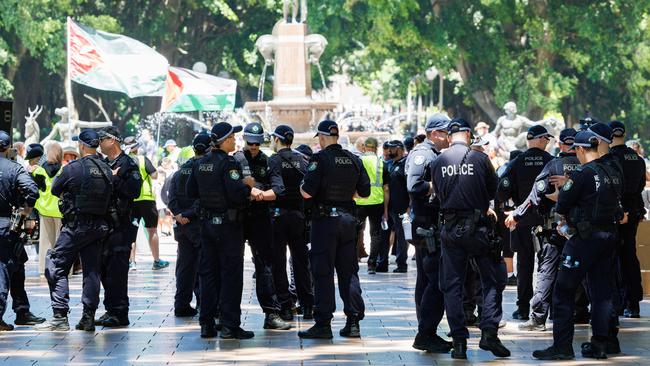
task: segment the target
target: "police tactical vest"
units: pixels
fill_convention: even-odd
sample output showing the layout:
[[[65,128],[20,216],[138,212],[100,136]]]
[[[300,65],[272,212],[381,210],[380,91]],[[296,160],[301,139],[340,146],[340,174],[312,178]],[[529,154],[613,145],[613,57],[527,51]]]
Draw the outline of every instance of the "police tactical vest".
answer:
[[[370,154],[362,156],[361,158],[364,168],[369,176],[371,187],[371,193],[369,197],[365,198],[356,198],[355,200],[357,205],[375,205],[384,203],[383,178],[383,162],[376,154]]]
[[[291,151],[283,151],[276,154],[280,161],[282,178],[285,188],[284,195],[276,199],[276,206],[284,208],[283,207],[291,205],[296,206],[301,206],[303,198],[300,192],[300,184],[305,174],[303,162],[304,158],[300,153]]]
[[[219,213],[225,213],[228,207],[225,189],[223,179],[223,167],[225,163],[226,155],[215,154],[211,152],[204,158],[195,163],[194,170],[199,187],[199,203],[202,208]]]
[[[191,158],[181,166],[175,175],[173,179],[176,179],[175,191],[174,193],[178,202],[179,206],[183,209],[189,208],[193,205],[194,201],[187,196],[185,188],[188,180],[193,168],[194,164],[197,160],[195,158]]]
[[[588,222],[594,224],[613,224],[616,220],[616,215],[620,210],[620,197],[622,190],[622,180],[620,174],[613,168],[604,164],[590,163],[582,167],[583,170],[591,170],[595,172],[596,187],[597,193],[596,198],[583,201],[577,206],[571,209],[569,216],[570,220],[573,224],[577,224],[581,222]]]
[[[151,177],[146,171],[145,157],[141,155],[136,156],[138,157],[133,157],[137,164],[143,182],[142,185],[140,196],[134,200],[134,202],[141,201],[155,201],[155,194],[153,190],[153,186]]]
[[[353,201],[353,197],[356,191],[356,185],[359,178],[361,168],[357,164],[354,160],[352,154],[342,149],[325,149],[318,153],[322,158],[320,162],[324,165],[323,169],[324,173],[319,192],[325,192],[318,197],[320,202],[328,204],[339,204],[343,203],[348,204]]]
[[[624,183],[622,196],[621,200],[623,205],[627,208],[635,209],[643,209],[643,207],[635,207],[640,205],[642,200],[639,196],[642,191],[641,186],[645,179],[646,170],[644,168],[645,165],[642,157],[641,157],[632,149],[624,145],[620,145],[612,148],[610,152],[619,162],[624,175]]]
[[[58,218],[64,217],[59,209],[59,198],[51,194],[51,188],[54,178],[60,174],[61,170],[60,168],[55,177],[50,177],[43,167],[39,166],[31,173],[34,177],[43,175],[46,187],[45,191],[39,190],[39,197],[36,202],[35,207],[42,216]]]
[[[80,188],[74,199],[74,209],[77,214],[88,215],[103,216],[107,214],[112,192],[111,171],[99,160],[89,156],[82,158],[79,162],[82,167],[83,176],[81,181]]]

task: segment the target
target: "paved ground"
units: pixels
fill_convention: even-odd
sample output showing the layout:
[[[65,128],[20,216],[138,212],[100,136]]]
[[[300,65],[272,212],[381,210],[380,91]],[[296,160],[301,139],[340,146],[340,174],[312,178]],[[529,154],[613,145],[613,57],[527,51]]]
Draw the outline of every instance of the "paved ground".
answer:
[[[0,334],[0,363],[10,365],[115,365],[136,364],[161,365],[170,364],[193,365],[197,364],[280,365],[384,365],[478,364],[482,363],[515,365],[541,364],[530,356],[532,351],[550,343],[551,332],[521,333],[516,330],[517,322],[509,320],[500,337],[513,353],[510,359],[496,359],[490,354],[477,349],[478,331],[474,327],[469,344],[468,362],[454,361],[447,355],[432,355],[413,350],[411,345],[416,329],[413,295],[415,279],[415,267],[412,261],[407,274],[387,274],[367,275],[365,264],[361,268],[360,276],[367,308],[366,318],[362,323],[362,338],[356,341],[338,337],[338,331],[344,324],[343,312],[336,312],[333,325],[335,337],[330,341],[299,340],[297,331],[311,326],[311,322],[302,322],[298,316],[294,329],[287,331],[267,331],[262,329],[263,315],[255,299],[250,256],[247,252],[242,321],[245,329],[256,331],[255,339],[242,341],[224,340],[204,340],[199,337],[198,318],[183,320],[173,317],[173,299],[175,288],[173,268],[160,271],[151,271],[151,257],[144,252],[139,255],[138,270],[130,273],[131,327],[111,330],[99,329],[93,333],[74,331],[62,333],[38,333],[27,327],[18,327],[15,331]],[[650,318],[622,321],[621,343],[624,354],[602,362],[590,362],[580,358],[565,365],[601,364],[650,365]],[[33,312],[42,316],[51,317],[46,281],[37,277],[35,263],[29,262],[27,285]],[[70,325],[76,324],[81,314],[80,294],[81,276],[72,276]],[[513,311],[516,289],[508,286],[504,299],[504,313],[508,316]],[[175,259],[175,244],[166,239],[162,246],[163,258],[171,260]],[[574,347],[577,351],[581,342],[588,340],[588,328],[580,325],[577,329]],[[646,300],[642,306],[642,315],[650,315],[650,305]],[[448,330],[446,320],[442,321],[440,335]],[[10,311],[5,316],[6,321],[13,322],[14,314]]]

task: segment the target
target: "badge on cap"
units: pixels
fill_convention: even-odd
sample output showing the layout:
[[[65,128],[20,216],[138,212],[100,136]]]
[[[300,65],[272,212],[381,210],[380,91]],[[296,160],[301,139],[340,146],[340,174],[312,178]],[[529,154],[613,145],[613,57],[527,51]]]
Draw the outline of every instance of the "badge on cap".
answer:
[[[538,192],[544,192],[546,188],[546,182],[543,180],[536,182],[536,187]]]
[[[569,178],[563,186],[563,191],[568,191],[572,188],[573,184],[573,181],[570,179]]]
[[[252,132],[257,133],[258,133],[260,129],[259,126],[255,125],[251,127],[252,131]]]
[[[308,167],[308,171],[315,171],[317,167],[317,163],[315,160],[313,163],[312,161]]]
[[[414,158],[414,164],[420,166],[418,165],[422,165],[425,161],[425,157],[423,155],[419,155]]]
[[[240,178],[240,174],[238,170],[234,169],[233,169],[229,171],[229,175],[231,179],[235,180],[239,180]]]

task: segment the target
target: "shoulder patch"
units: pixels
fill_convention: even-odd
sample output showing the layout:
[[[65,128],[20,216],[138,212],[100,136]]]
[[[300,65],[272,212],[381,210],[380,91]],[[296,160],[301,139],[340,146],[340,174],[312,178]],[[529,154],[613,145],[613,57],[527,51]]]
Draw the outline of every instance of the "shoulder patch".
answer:
[[[503,187],[507,188],[511,185],[510,184],[509,178],[504,178],[502,181],[502,183]]]
[[[425,161],[425,156],[421,155],[417,155],[419,156],[415,156],[413,161],[415,165],[422,165]]]
[[[546,189],[546,182],[545,180],[541,180],[536,183],[536,188],[538,192],[544,192]]]
[[[308,169],[308,171],[312,171],[316,170],[318,163],[319,162],[313,161],[309,164]]]
[[[241,176],[238,170],[234,169],[233,169],[229,171],[229,175],[231,179],[235,180],[239,180]]]
[[[133,179],[137,180],[141,180],[141,176],[139,171],[133,171],[131,174]]]
[[[568,179],[562,187],[563,191],[568,191],[572,188],[573,184],[573,181],[570,179]]]

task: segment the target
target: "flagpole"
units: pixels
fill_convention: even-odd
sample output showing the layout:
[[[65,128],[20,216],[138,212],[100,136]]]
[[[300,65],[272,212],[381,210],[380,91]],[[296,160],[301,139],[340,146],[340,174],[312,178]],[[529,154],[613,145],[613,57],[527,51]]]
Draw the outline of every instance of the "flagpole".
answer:
[[[71,59],[70,48],[70,30],[72,21],[70,17],[67,17],[66,32],[66,50],[67,56],[66,73],[65,86],[66,100],[66,104],[68,111],[68,116],[69,120],[77,119],[77,112],[75,108],[74,100],[72,92],[72,83],[70,75],[70,63]]]

